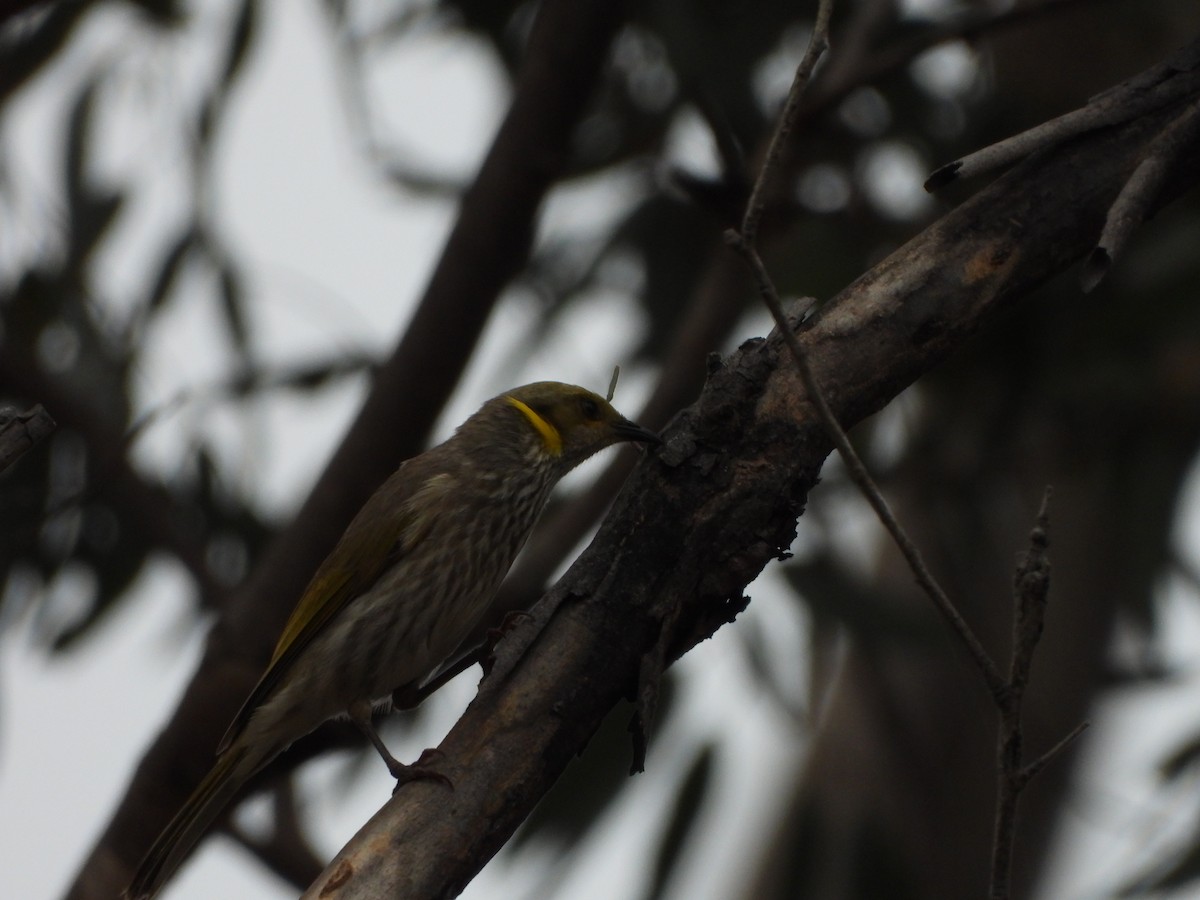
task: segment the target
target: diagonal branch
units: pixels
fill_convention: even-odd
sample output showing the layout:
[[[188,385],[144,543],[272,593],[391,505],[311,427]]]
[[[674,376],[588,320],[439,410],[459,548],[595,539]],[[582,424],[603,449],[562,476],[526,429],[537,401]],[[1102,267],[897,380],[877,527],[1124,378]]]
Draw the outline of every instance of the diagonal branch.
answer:
[[[996,665],[970,626],[928,568],[919,549],[900,523],[853,446],[826,399],[796,336],[788,327],[780,299],[757,251],[736,232],[730,231],[728,238],[731,245],[746,258],[754,274],[760,293],[784,339],[802,381],[805,394],[830,433],[833,443],[846,466],[848,474],[872,508],[908,564],[918,585],[932,601],[936,609],[954,631],[976,664],[993,698],[1001,698],[1007,690],[1007,684]]]
[[[1096,246],[1085,262],[1081,276],[1083,291],[1089,292],[1096,287],[1107,273],[1113,262],[1121,256],[1132,236],[1148,217],[1148,212],[1178,156],[1200,137],[1200,98],[1188,104],[1180,115],[1155,137],[1144,158],[1132,174],[1110,209],[1104,229]]]
[[[821,80],[813,82],[793,121],[800,126],[845,97],[853,88],[869,83],[897,70],[925,50],[946,41],[979,37],[1079,3],[1085,0],[1036,0],[1006,11],[966,17],[950,24],[932,27],[897,46],[880,50],[870,47],[870,34],[886,3],[860,6],[838,36],[839,55],[826,61]],[[743,310],[730,298],[742,295],[741,267],[727,253],[710,253],[704,274],[697,279],[698,290],[672,339],[661,369],[661,377],[645,407],[633,418],[657,429],[679,407],[693,399],[703,382],[699,363],[711,349],[724,343]],[[506,580],[488,618],[464,644],[462,649],[479,647],[486,629],[509,611],[526,608],[545,587],[549,578],[598,520],[633,466],[631,454],[618,454],[582,497],[549,510],[513,571]],[[712,128],[727,167],[742,157],[728,148],[733,138],[720,126]],[[759,193],[759,202],[769,207],[777,188]],[[759,241],[776,239],[772,233],[761,233]],[[473,662],[466,658],[457,671],[468,668]],[[766,146],[756,157],[767,158]]]
[[[713,372],[698,402],[678,415],[665,432],[666,445],[634,471],[592,544],[526,620],[498,644],[498,662],[472,705],[441,744],[441,769],[456,785],[451,804],[441,786],[415,783],[398,792],[340,853],[308,893],[308,897],[449,896],[460,890],[513,832],[618,701],[634,690],[643,657],[660,643],[662,624],[679,608],[665,643],[671,660],[711,634],[744,607],[743,588],[793,539],[795,523],[831,445],[826,428],[806,401],[783,339],[776,333],[767,341],[749,342]],[[850,426],[881,408],[924,372],[937,365],[1045,280],[1087,253],[1096,227],[1134,165],[1144,137],[1163,125],[1159,115],[1085,138],[1017,168],[930,227],[853,283],[803,324],[798,338],[838,420]],[[1200,173],[1195,152],[1180,162],[1170,189],[1194,185]]]
[[[825,394],[798,337],[785,316],[776,287],[754,244],[763,191],[776,173],[813,66],[828,44],[825,34],[818,27],[800,66],[771,142],[771,150],[759,172],[740,232],[730,228],[725,240],[742,255],[790,353],[808,398],[859,488],[907,562],[917,582],[972,656],[991,694],[999,719],[997,751],[997,792],[990,875],[990,898],[1004,900],[1009,897],[1019,798],[1032,777],[1087,727],[1085,722],[1032,764],[1023,763],[1022,705],[1035,650],[1042,633],[1049,588],[1048,543],[1048,487],[1027,554],[1017,571],[1010,674],[1004,677],[975,634],[928,569],[917,546],[906,533],[851,444]],[[1200,62],[1194,47],[1108,91],[1083,110],[1035,128],[935,172],[925,184],[931,191],[964,171],[972,172],[1025,156],[1041,146],[1051,146],[1105,124],[1124,122],[1167,105],[1194,86],[1192,71]],[[1113,224],[1115,210],[1127,211],[1124,218],[1138,224],[1145,218],[1181,155],[1193,149],[1197,106],[1193,103],[1158,135],[1158,150],[1139,163],[1111,206],[1105,236],[1116,230]],[[1130,229],[1127,221],[1111,243],[1122,245]],[[828,6],[823,3],[821,19],[828,26]]]
[[[797,68],[782,111],[767,148],[766,156],[752,190],[741,225],[741,234],[750,247],[756,243],[759,225],[765,206],[765,197],[782,159],[787,142],[799,114],[802,97],[817,64],[829,46],[829,28],[833,5],[832,0],[820,0],[809,44]]]
[[[757,224],[762,211],[764,193],[776,174],[813,68],[828,46],[827,34],[832,7],[832,0],[822,0],[812,38],[796,72],[786,103],[771,140],[769,151],[756,180],[740,231],[730,229],[726,234],[726,241],[743,256],[753,275],[759,292],[785,342],[800,375],[805,393],[828,430],[834,444],[847,467],[848,474],[872,507],[912,570],[916,581],[958,636],[974,660],[994,698],[1001,698],[1007,690],[1006,681],[976,635],[927,567],[918,548],[902,527],[854,448],[830,406],[794,333],[789,326],[774,284],[756,248]]]

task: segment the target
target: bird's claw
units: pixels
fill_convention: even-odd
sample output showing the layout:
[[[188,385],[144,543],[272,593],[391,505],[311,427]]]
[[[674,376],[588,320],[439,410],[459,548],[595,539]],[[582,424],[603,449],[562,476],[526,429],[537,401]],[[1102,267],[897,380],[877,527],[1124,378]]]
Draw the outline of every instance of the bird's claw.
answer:
[[[407,765],[397,762],[393,765],[388,766],[390,774],[396,779],[396,784],[393,790],[393,796],[404,785],[413,781],[430,780],[440,782],[453,792],[454,786],[450,778],[442,773],[430,768],[430,764],[444,756],[439,750],[430,748],[424,751],[415,763]]]

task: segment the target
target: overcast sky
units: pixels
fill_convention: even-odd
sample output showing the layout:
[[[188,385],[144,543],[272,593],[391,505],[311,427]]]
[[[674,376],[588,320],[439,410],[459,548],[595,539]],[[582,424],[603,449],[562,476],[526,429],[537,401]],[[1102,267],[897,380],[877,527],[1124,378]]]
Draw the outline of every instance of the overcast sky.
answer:
[[[263,33],[220,140],[214,214],[251,277],[254,349],[263,361],[294,361],[340,348],[385,352],[400,332],[453,218],[449,203],[420,198],[402,199],[372,176],[350,141],[328,43],[313,4],[263,4]],[[36,900],[59,896],[114,808],[141,753],[170,713],[200,654],[200,638],[190,626],[187,579],[175,565],[162,560],[146,568],[129,600],[75,652],[51,659],[36,646],[37,622],[30,617],[0,635],[0,858],[7,896]],[[749,613],[684,659],[690,675],[680,716],[658,737],[641,788],[611,812],[585,867],[563,875],[570,898],[634,896],[675,782],[688,765],[679,731],[710,734],[722,745],[719,788],[706,811],[710,827],[688,852],[706,863],[674,891],[676,898],[724,898],[755,842],[754,826],[800,759],[801,734],[755,693],[736,632],[770,620],[769,639],[794,648],[794,609],[769,582],[754,586]],[[148,164],[162,168],[157,187],[138,200],[98,264],[109,289],[99,300],[119,306],[181,215],[178,187],[187,170],[162,146],[176,130],[154,113],[174,106],[169,91],[188,93],[224,20],[210,8],[178,42],[139,40],[132,15],[111,11],[90,19],[76,53],[28,90],[3,137],[32,208],[55,206],[57,135],[75,83],[98,62],[118,63],[128,85],[119,116],[109,123],[101,174],[114,179]],[[1141,858],[1153,859],[1166,825],[1186,830],[1193,802],[1151,803],[1148,770],[1200,714],[1200,692],[1191,677],[1167,691],[1139,692],[1106,705],[1115,714],[1101,722],[1070,845],[1046,899],[1099,897]],[[496,63],[468,41],[430,41],[377,68],[381,115],[417,159],[435,160],[439,173],[467,178],[486,147],[505,101]],[[309,397],[281,397],[256,412],[254,421],[216,409],[180,414],[217,434],[234,471],[243,470],[263,509],[280,517],[296,506],[356,409],[362,383],[344,383]],[[185,296],[153,331],[138,383],[143,411],[221,378],[227,365],[211,295],[196,275]],[[513,380],[570,379],[603,390],[613,363],[636,341],[634,304],[616,297],[567,320],[551,355],[529,360]],[[389,797],[391,785],[383,766],[369,759],[366,776],[345,787],[346,758],[331,758],[308,767],[302,782],[308,802],[322,804],[318,844],[331,854]],[[169,899],[295,896],[221,841],[210,841],[167,893]],[[517,298],[502,308],[440,432],[442,436],[496,389],[489,381],[530,318]],[[545,227],[566,232],[619,209],[623,194],[618,181],[579,189],[549,205]],[[434,697],[428,732],[392,749],[404,760],[440,739],[473,694],[476,672]],[[513,897],[535,890],[537,883],[498,860],[468,889],[467,898]],[[169,416],[138,442],[141,464],[170,467],[188,432]],[[1173,659],[1190,659],[1200,633],[1194,601],[1167,601]],[[635,370],[624,376],[616,404],[632,413],[648,386]],[[703,159],[703,139],[682,126],[676,152]],[[1181,532],[1181,546],[1200,567],[1200,528]],[[71,605],[72,581],[56,585],[56,603]]]

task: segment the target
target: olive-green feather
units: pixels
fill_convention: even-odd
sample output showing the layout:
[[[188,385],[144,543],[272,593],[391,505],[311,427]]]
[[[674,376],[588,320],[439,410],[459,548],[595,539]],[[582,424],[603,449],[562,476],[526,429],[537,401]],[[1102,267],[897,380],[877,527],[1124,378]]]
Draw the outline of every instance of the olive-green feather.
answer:
[[[378,490],[354,519],[334,549],[316,572],[286,624],[266,670],[238,712],[218,747],[218,753],[224,752],[240,734],[254,712],[281,682],[299,655],[352,601],[362,596],[387,568],[399,561],[405,553],[418,543],[430,524],[424,510],[429,508],[434,495],[448,490],[451,479],[442,472],[427,479],[419,491],[405,491],[413,496],[406,498],[396,496],[412,478],[403,466],[389,478],[396,490]]]
[[[267,668],[224,736],[215,766],[154,843],[132,881],[131,896],[153,897],[242,787],[288,745],[327,718],[386,698],[395,688],[428,676],[475,626],[540,513],[554,484],[576,465],[602,449],[623,440],[657,444],[659,437],[621,416],[606,399],[578,386],[544,382],[518,387],[490,399],[446,441],[402,465],[371,497],[308,584],[285,626]],[[406,768],[391,757],[366,722],[360,722],[398,779]]]

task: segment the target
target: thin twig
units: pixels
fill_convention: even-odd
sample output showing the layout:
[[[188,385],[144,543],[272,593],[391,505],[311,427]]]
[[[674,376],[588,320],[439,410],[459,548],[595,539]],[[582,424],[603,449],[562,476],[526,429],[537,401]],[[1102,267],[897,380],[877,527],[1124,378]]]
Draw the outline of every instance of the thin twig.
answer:
[[[792,355],[808,395],[844,461],[850,476],[868,501],[906,559],[918,584],[930,597],[938,610],[961,639],[980,670],[993,697],[999,699],[1007,692],[1008,686],[994,662],[970,627],[928,569],[917,547],[902,528],[853,447],[824,396],[803,350],[784,313],[776,288],[755,246],[766,186],[772,179],[778,166],[813,68],[828,46],[828,27],[832,9],[832,0],[822,0],[808,49],[801,61],[749,201],[740,232],[730,228],[725,234],[726,242],[745,258],[755,278],[759,291]]]
[[[851,53],[857,61],[849,66],[832,57],[825,60],[820,79],[810,82],[792,128],[845,97],[852,88],[873,81],[901,67],[922,52],[939,43],[976,36],[1027,22],[1032,15],[1052,12],[1085,0],[1041,0],[982,19],[974,18],[931,28],[899,46],[858,53],[853,48],[869,43],[854,33],[871,25],[862,9],[856,9],[838,41],[839,57]],[[463,646],[476,648],[484,639],[484,631],[505,612],[525,607],[542,590],[548,577],[606,507],[630,468],[629,455],[618,455],[587,492],[571,503],[548,511],[541,526],[504,585],[488,624],[481,624]],[[683,328],[674,333],[659,384],[636,420],[654,427],[691,399],[700,386],[695,380],[696,360],[729,334],[739,315],[726,298],[736,288],[730,284],[730,271],[716,258],[707,273],[697,281],[700,287],[683,319]],[[717,142],[723,171],[740,175],[743,159],[740,148],[712,105],[702,96],[697,100]],[[786,165],[786,144],[781,159],[773,165]],[[765,191],[759,189],[760,202],[766,204]]]
[[[1048,507],[1051,491],[1047,487],[1030,539],[1029,547],[1016,569],[1014,577],[1014,613],[1009,688],[1001,703],[997,703],[1000,720],[997,741],[997,794],[992,847],[992,861],[989,896],[994,900],[1006,900],[1010,894],[1011,871],[1018,801],[1027,780],[1023,766],[1023,734],[1021,724],[1022,704],[1034,653],[1042,633],[1050,580],[1048,556]]]
[[[766,186],[772,179],[783,155],[784,149],[813,68],[828,46],[828,29],[833,0],[822,0],[808,48],[801,61],[749,201],[740,232],[730,228],[725,234],[726,242],[744,257],[754,276],[760,295],[770,312],[793,357],[808,395],[845,463],[850,476],[871,505],[912,569],[916,582],[930,597],[938,610],[959,636],[980,670],[993,697],[1002,698],[1008,686],[994,662],[970,627],[928,569],[917,547],[902,528],[853,447],[825,398],[796,336],[784,313],[776,288],[755,246],[756,237]]]
[[[731,229],[726,232],[726,241],[745,257],[755,276],[761,296],[771,313],[795,361],[807,394],[846,465],[848,474],[870,504],[909,565],[917,583],[931,599],[939,612],[959,637],[978,667],[993,698],[1000,698],[1008,691],[1008,684],[978,638],[928,569],[918,548],[902,527],[856,452],[821,391],[803,350],[784,313],[776,290],[757,251],[743,240],[741,235]]]
[[[1083,720],[1048,750],[1035,760],[1024,767],[1021,772],[1022,783],[1027,783],[1038,774],[1050,762],[1065,750],[1089,728],[1091,724],[1089,720]]]
[[[1147,154],[1124,185],[1110,209],[1099,241],[1085,262],[1081,274],[1082,289],[1087,293],[1097,286],[1123,251],[1133,233],[1147,218],[1175,161],[1200,135],[1200,98],[1191,103],[1153,139]]]
[[[814,68],[829,46],[829,27],[833,4],[832,0],[820,0],[812,34],[807,48],[798,66],[782,112],[768,147],[766,157],[761,167],[746,208],[741,225],[741,236],[751,246],[755,245],[759,225],[765,205],[765,194],[779,166],[786,143],[798,114],[801,100]]]
[[[1045,611],[1048,598],[1050,573],[1047,551],[1048,547],[1049,503],[1052,496],[1052,488],[1046,487],[1030,540],[1030,547],[1017,568],[1014,578],[1014,594],[1015,608],[1009,678],[1011,707],[1018,708],[1028,682],[1034,654],[1043,631]]]
[[[990,889],[991,900],[1009,900],[1018,803],[1022,792],[1032,778],[1087,728],[1082,722],[1052,748],[1028,765],[1023,765],[1022,703],[1035,651],[1042,634],[1049,590],[1048,533],[1048,507],[1051,491],[1046,490],[1025,557],[1017,567],[1014,588],[1015,611],[1009,677],[1004,677],[985,648],[926,566],[918,548],[904,530],[850,442],[819,386],[804,349],[786,316],[776,288],[755,245],[765,190],[781,161],[811,70],[828,43],[819,26],[801,63],[744,216],[741,231],[730,229],[725,234],[726,242],[743,256],[755,278],[756,286],[792,356],[806,392],[846,466],[848,474],[870,504],[906,560],[918,585],[923,589],[972,656],[992,696],[1000,721],[997,743],[997,802],[994,827]],[[960,164],[935,173],[933,178],[953,179],[961,170]],[[821,4],[827,27],[829,7]],[[1043,129],[1048,140],[1053,129]]]
[[[412,195],[458,199],[469,185],[459,179],[435,172],[430,162],[411,158],[380,134],[379,117],[372,103],[366,70],[366,56],[374,44],[380,43],[379,34],[385,30],[390,38],[416,32],[423,26],[429,25],[433,17],[430,11],[420,7],[401,12],[379,27],[365,34],[350,25],[337,4],[323,4],[331,16],[337,80],[343,96],[343,104],[351,136],[356,139],[357,149],[368,165],[388,184]]]
[[[1011,872],[1016,833],[1017,813],[1020,796],[1033,777],[1087,729],[1088,723],[1083,721],[1051,748],[1029,764],[1023,764],[1022,705],[1035,651],[1042,634],[1050,584],[1050,567],[1047,553],[1048,547],[1049,504],[1051,489],[1047,487],[1030,539],[1029,548],[1015,570],[1013,594],[1015,608],[1010,666],[1009,690],[1004,702],[997,705],[1000,719],[997,741],[997,803],[995,812],[989,897],[993,900],[1008,900],[1011,894]]]

